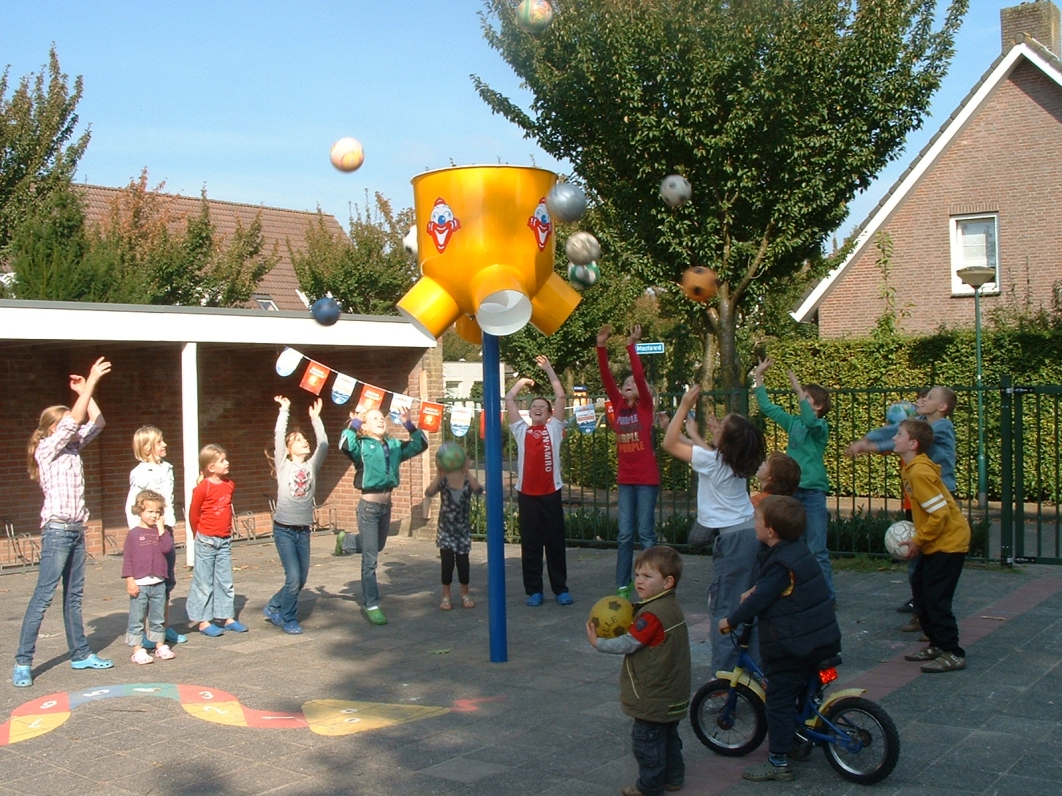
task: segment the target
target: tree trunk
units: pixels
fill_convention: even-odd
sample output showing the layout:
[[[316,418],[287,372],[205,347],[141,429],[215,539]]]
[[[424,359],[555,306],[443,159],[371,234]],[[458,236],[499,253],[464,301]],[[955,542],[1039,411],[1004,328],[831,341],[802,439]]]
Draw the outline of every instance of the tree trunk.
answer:
[[[718,314],[719,318],[716,330],[719,352],[720,368],[720,389],[734,389],[741,386],[741,366],[737,349],[736,338],[736,316],[733,299],[728,296],[721,294],[718,301]]]

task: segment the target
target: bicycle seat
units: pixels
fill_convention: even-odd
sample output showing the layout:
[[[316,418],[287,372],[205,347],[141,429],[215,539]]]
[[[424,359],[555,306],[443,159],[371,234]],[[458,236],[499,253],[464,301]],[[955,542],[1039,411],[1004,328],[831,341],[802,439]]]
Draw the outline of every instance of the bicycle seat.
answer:
[[[836,655],[820,662],[817,667],[820,671],[825,669],[834,668],[842,664],[842,659],[840,655]]]

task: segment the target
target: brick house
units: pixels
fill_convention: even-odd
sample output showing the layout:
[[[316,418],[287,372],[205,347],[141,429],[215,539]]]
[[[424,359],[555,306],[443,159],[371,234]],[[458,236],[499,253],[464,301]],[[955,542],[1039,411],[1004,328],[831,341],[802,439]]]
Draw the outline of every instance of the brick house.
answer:
[[[883,275],[877,264],[877,234],[888,233],[893,245],[888,285],[895,290],[895,306],[907,312],[898,325],[906,333],[930,333],[941,326],[970,327],[974,322],[973,291],[956,276],[957,269],[973,265],[995,267],[997,278],[982,288],[982,312],[1009,304],[1031,309],[1050,308],[1053,286],[1062,279],[1062,71],[1059,8],[1046,0],[1038,0],[1001,10],[1003,52],[861,226],[855,247],[849,257],[814,288],[792,315],[799,321],[817,321],[821,337],[860,336],[870,332],[886,307],[881,294]]]

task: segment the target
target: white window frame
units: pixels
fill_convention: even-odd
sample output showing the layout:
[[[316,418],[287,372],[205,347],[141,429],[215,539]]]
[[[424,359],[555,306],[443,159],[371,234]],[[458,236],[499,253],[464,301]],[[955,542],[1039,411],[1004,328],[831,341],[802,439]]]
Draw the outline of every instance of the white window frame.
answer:
[[[980,295],[996,295],[1000,294],[999,277],[999,221],[998,212],[969,215],[955,216],[950,219],[950,241],[952,296],[974,296],[974,289],[964,283],[957,274],[957,270],[970,265],[987,264],[996,268],[996,280],[983,284]],[[989,262],[974,263],[966,261],[964,255],[962,229],[967,222],[991,222],[993,231],[991,249],[988,253]]]

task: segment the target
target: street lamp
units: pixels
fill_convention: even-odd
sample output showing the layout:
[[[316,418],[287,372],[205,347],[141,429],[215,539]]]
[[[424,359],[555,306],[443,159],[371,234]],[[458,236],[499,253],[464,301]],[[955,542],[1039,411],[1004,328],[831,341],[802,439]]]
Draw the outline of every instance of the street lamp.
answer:
[[[975,307],[975,330],[978,444],[978,503],[982,512],[987,511],[986,472],[983,401],[980,299],[981,290],[984,284],[996,281],[996,268],[988,266],[969,266],[957,270],[956,273],[962,282],[974,289]]]

